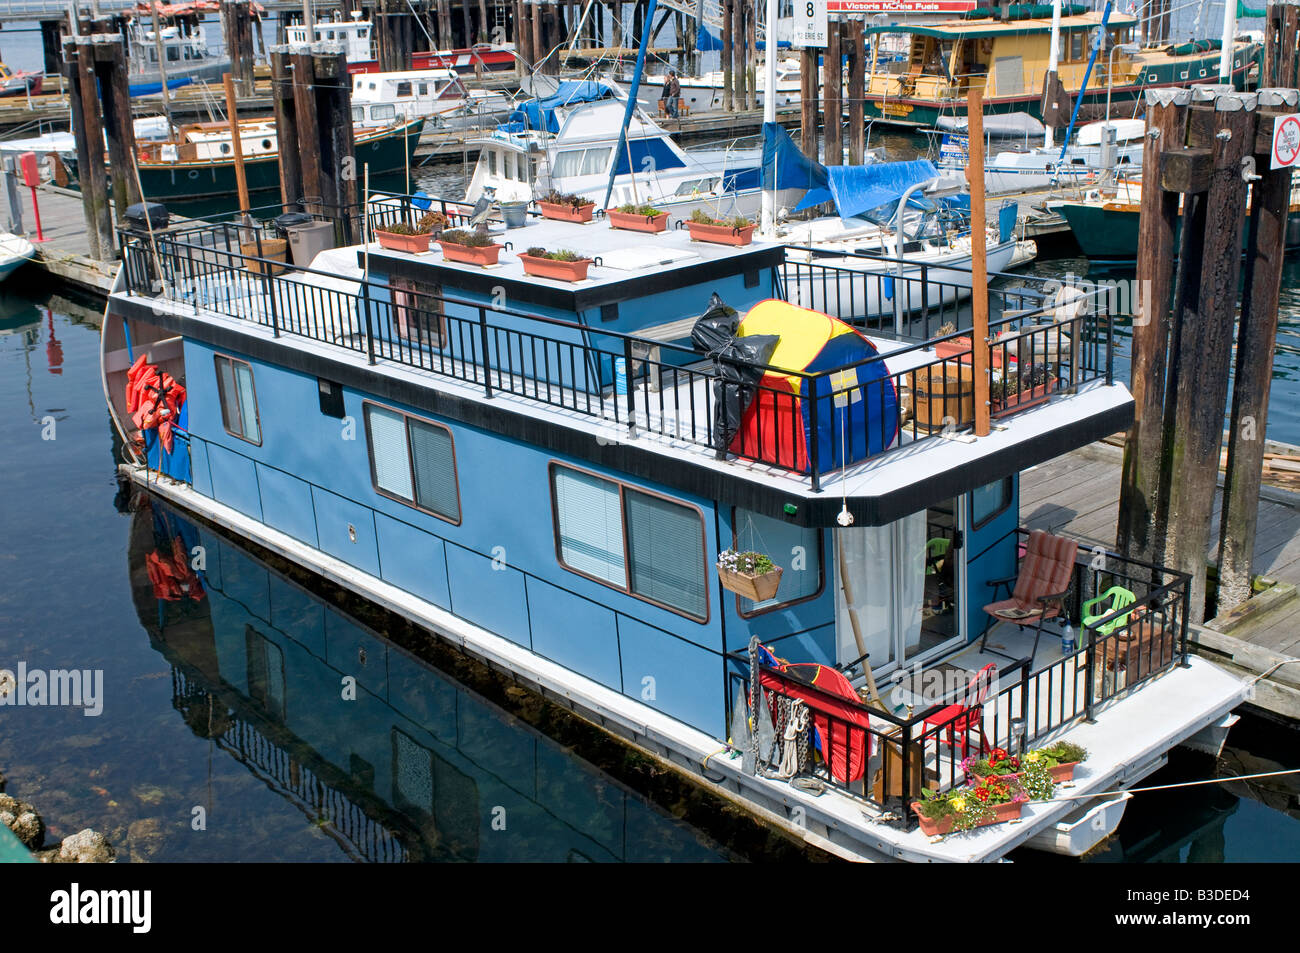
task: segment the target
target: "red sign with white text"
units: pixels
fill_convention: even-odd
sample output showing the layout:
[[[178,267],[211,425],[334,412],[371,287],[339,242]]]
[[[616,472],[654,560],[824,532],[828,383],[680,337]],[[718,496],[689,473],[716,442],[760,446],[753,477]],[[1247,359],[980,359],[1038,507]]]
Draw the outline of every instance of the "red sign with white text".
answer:
[[[907,14],[949,13],[962,13],[976,8],[977,4],[976,0],[828,0],[827,8],[829,13],[876,13],[881,12]]]

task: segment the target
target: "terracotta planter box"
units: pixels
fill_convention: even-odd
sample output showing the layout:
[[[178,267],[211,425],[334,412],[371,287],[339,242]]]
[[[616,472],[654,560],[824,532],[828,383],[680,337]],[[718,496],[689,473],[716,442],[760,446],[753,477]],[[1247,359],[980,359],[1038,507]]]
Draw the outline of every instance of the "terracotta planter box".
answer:
[[[945,817],[937,821],[928,818],[920,813],[920,802],[912,802],[912,808],[917,814],[922,832],[928,836],[941,836],[952,832],[954,823],[952,817]],[[1020,817],[1024,802],[1008,802],[992,806],[993,817],[979,823],[975,827],[980,827],[1014,820]]]
[[[651,233],[660,233],[666,230],[668,223],[668,215],[664,212],[654,216],[643,215],[636,213],[624,213],[611,209],[607,209],[606,214],[612,227],[622,229]]]
[[[1074,770],[1079,762],[1068,762],[1048,769],[1049,775],[1055,783],[1060,783],[1073,780]],[[983,776],[991,778],[996,777],[1006,780],[1019,780],[1022,776],[1022,771],[1008,774]]]
[[[743,228],[735,228],[724,225],[710,225],[696,222],[688,221],[688,228],[692,240],[741,247],[751,243],[755,225],[750,225]]]
[[[723,587],[755,602],[766,601],[774,597],[778,589],[783,570],[780,566],[767,573],[759,575],[752,575],[735,572],[718,565],[719,577]]]
[[[498,256],[504,246],[500,244],[495,244],[487,246],[467,246],[441,240],[439,242],[446,260],[481,266],[494,265],[498,263]]]
[[[1054,389],[1056,382],[1052,381],[992,401],[992,415],[997,416],[1004,415],[1016,410],[1022,410],[1046,402],[1050,397]]]
[[[580,281],[586,279],[588,269],[593,259],[581,259],[573,261],[563,261],[521,254],[519,258],[522,263],[526,274],[534,276],[572,282]]]
[[[594,203],[589,204],[576,208],[568,204],[552,203],[539,201],[538,204],[544,218],[553,220],[577,223],[586,223],[592,220],[594,209]]]
[[[934,346],[937,358],[950,358],[962,356],[967,363],[971,360],[972,345],[972,339],[968,337],[960,337],[942,341],[936,342]]]
[[[409,235],[376,230],[374,234],[382,248],[412,254],[429,252],[432,235],[428,233],[416,235]]]

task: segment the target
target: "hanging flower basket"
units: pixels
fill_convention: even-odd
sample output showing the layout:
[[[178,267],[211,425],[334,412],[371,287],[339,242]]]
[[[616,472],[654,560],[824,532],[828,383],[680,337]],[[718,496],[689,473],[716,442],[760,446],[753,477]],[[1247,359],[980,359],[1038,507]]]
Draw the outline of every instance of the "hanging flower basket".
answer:
[[[416,254],[427,253],[430,249],[431,233],[415,234],[406,234],[377,230],[373,233],[382,248],[410,254]]]
[[[570,203],[559,203],[539,201],[538,205],[544,218],[554,220],[575,223],[589,223],[592,219],[595,206],[594,202],[576,207]]]
[[[623,212],[612,209],[607,209],[606,214],[613,228],[649,233],[660,233],[666,230],[668,223],[668,214],[661,212],[654,214],[643,214],[636,212]]]
[[[735,227],[728,225],[707,224],[694,221],[688,221],[688,228],[692,240],[739,247],[750,244],[756,226],[752,224],[741,227]]]
[[[519,258],[527,275],[571,282],[586,280],[588,269],[594,259],[582,258],[571,260],[562,260],[521,253]]]
[[[770,558],[763,554],[752,552],[737,553],[734,549],[720,553],[717,568],[723,587],[755,602],[762,602],[774,598],[779,587],[783,569],[773,564]]]
[[[481,266],[494,265],[498,263],[499,252],[505,247],[500,244],[493,244],[482,246],[472,246],[462,245],[443,239],[439,241],[445,260]]]

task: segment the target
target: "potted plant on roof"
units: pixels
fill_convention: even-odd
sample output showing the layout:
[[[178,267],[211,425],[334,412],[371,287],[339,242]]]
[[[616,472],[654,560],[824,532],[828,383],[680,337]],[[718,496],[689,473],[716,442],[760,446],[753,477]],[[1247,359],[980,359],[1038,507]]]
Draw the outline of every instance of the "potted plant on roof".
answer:
[[[1031,364],[1006,373],[999,379],[993,381],[990,388],[991,411],[994,416],[1046,402],[1055,388],[1057,376],[1047,365],[1035,365]]]
[[[1028,795],[1016,778],[993,776],[979,779],[972,786],[955,788],[943,793],[922,792],[922,801],[912,803],[912,809],[917,813],[921,829],[927,836],[942,836],[955,831],[967,831],[975,828],[1018,819]]]
[[[376,229],[374,234],[382,248],[414,254],[429,252],[431,238],[442,231],[448,222],[447,218],[439,212],[429,211],[413,226],[404,222],[398,222],[385,229]]]
[[[664,231],[669,223],[667,214],[651,205],[626,204],[615,209],[607,209],[606,213],[612,227],[622,229],[651,233],[659,233]]]
[[[1047,747],[1031,751],[1023,757],[1022,763],[1027,764],[1041,763],[1045,766],[1052,779],[1058,783],[1072,780],[1076,766],[1087,759],[1089,754],[1086,748],[1068,741],[1058,741]]]
[[[498,256],[504,246],[494,242],[490,236],[457,229],[443,232],[439,240],[445,260],[481,266],[494,265],[498,263]]]
[[[538,205],[544,218],[575,223],[586,223],[592,220],[595,202],[575,195],[561,193],[553,189],[538,199]]]
[[[735,246],[744,246],[751,243],[753,232],[756,226],[752,220],[739,216],[723,220],[713,218],[701,209],[695,209],[687,223],[692,240]]]
[[[774,564],[767,555],[752,551],[739,552],[734,549],[728,549],[719,554],[717,565],[720,580],[723,587],[755,602],[762,602],[773,598],[777,592],[783,570]]]
[[[582,257],[578,253],[565,249],[550,251],[542,247],[534,246],[518,256],[527,275],[571,282],[586,280],[588,269],[593,259]]]

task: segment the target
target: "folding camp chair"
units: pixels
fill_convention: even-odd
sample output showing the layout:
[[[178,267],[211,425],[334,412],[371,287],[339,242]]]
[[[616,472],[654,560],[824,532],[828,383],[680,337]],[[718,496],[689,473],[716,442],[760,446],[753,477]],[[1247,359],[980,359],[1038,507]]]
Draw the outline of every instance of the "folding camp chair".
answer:
[[[998,588],[1015,584],[1008,598],[986,605],[982,608],[988,616],[980,644],[981,651],[985,650],[989,633],[993,625],[1000,620],[1023,628],[1034,626],[1036,633],[1030,659],[1032,665],[1042,633],[1043,621],[1064,614],[1064,601],[1071,589],[1078,545],[1076,541],[1035,530],[1030,536],[1016,576],[990,581],[996,596]],[[1005,653],[994,652],[1009,658]]]

